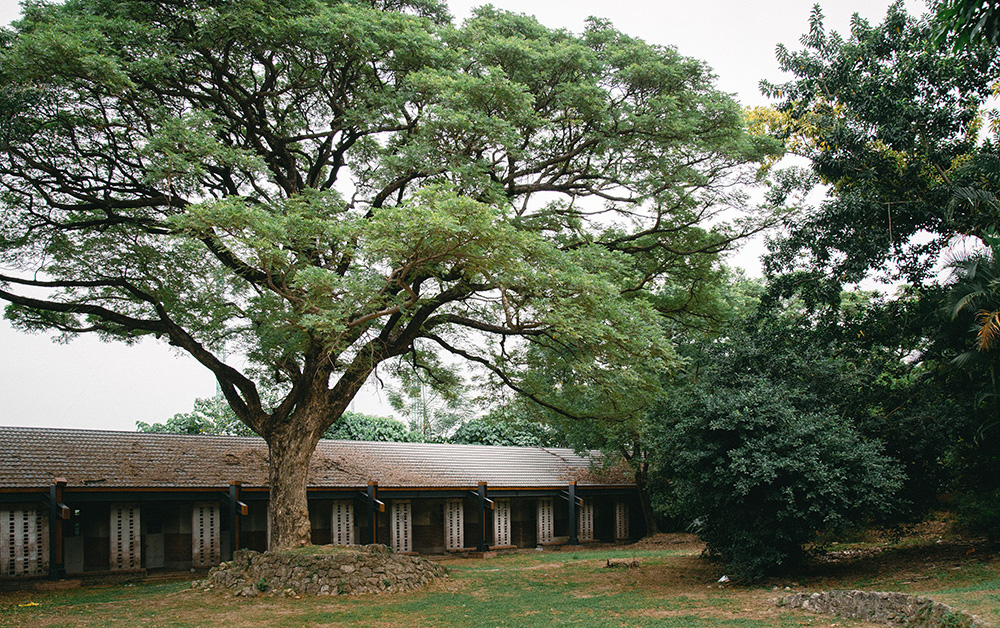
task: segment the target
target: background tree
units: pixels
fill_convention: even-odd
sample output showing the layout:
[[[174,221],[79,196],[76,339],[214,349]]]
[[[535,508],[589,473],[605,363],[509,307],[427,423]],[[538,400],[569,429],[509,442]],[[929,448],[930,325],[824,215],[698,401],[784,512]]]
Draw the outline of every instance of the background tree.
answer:
[[[938,25],[938,41],[953,40],[952,45],[956,51],[975,42],[983,40],[994,46],[1000,44],[1000,5],[994,0],[944,0],[936,3],[936,14]]]
[[[580,381],[607,379],[628,364],[644,363],[652,380],[675,360],[646,293],[687,260],[722,250],[760,225],[744,220],[698,230],[721,211],[745,207],[732,187],[773,145],[745,134],[738,107],[715,88],[704,64],[626,36],[602,21],[591,21],[582,35],[547,29],[530,18],[483,7],[458,29],[436,0],[163,3],[132,0],[70,0],[60,5],[27,4],[23,19],[0,35],[0,287],[8,318],[21,330],[97,334],[112,341],[155,335],[188,353],[212,372],[235,415],[269,444],[271,548],[283,548],[310,541],[305,489],[309,460],[316,444],[379,365],[409,353],[420,369],[433,346],[490,370],[506,384],[555,407],[520,377],[532,344],[573,345],[561,358],[573,363]],[[259,391],[273,385],[288,391],[277,405],[266,407]]]
[[[954,424],[954,447],[948,459],[955,477],[954,491],[960,513],[967,524],[994,539],[1000,538],[1000,480],[992,471],[1000,461],[1000,382],[998,378],[998,343],[1000,335],[1000,240],[991,227],[965,251],[948,264],[951,274],[938,292],[941,305],[939,329],[923,358],[929,363],[937,365],[934,383],[948,391],[958,407],[949,415]]]
[[[406,424],[393,418],[349,411],[345,411],[334,425],[327,429],[322,438],[328,439],[385,442],[409,442],[410,434]]]
[[[950,203],[957,188],[978,187],[996,193],[995,182],[982,178],[980,169],[969,166],[977,158],[997,155],[994,143],[979,141],[986,113],[983,109],[1000,62],[993,47],[979,45],[955,53],[933,42],[933,24],[907,16],[900,3],[891,6],[882,24],[872,25],[860,18],[854,18],[849,39],[825,31],[819,6],[814,9],[809,32],[801,39],[805,49],[793,52],[779,45],[778,62],[794,79],[781,85],[762,83],[764,93],[781,101],[767,124],[790,150],[809,159],[815,180],[831,187],[827,198],[816,207],[791,219],[787,234],[778,237],[764,266],[772,276],[799,270],[834,283],[826,293],[835,297],[843,284],[857,282],[873,273],[888,281],[904,280],[915,285],[934,277],[934,267],[953,235],[975,234],[995,219],[995,213],[980,204]],[[800,284],[806,276],[790,276],[787,281]]]
[[[953,260],[949,265],[952,275],[946,286],[947,296],[945,315],[959,327],[967,328],[974,338],[969,349],[956,356],[954,360],[960,366],[978,359],[986,363],[993,375],[1000,346],[1000,237],[990,230],[983,234],[983,247]],[[995,387],[996,379],[995,374],[991,378]]]
[[[996,112],[987,109],[998,67],[997,46],[981,37],[948,42],[937,35],[955,27],[956,12],[921,21],[907,16],[899,4],[891,7],[883,23],[874,26],[856,18],[849,39],[825,31],[817,8],[800,52],[779,48],[779,62],[796,77],[783,85],[763,85],[767,93],[782,100],[775,111],[758,112],[760,120],[793,151],[810,159],[812,167],[805,177],[788,177],[784,191],[818,182],[830,185],[826,200],[792,218],[788,237],[777,238],[765,266],[771,275],[769,298],[776,301],[800,294],[815,316],[838,309],[844,284],[872,277],[907,284],[868,321],[866,342],[873,348],[909,347],[901,357],[903,375],[892,375],[898,410],[885,415],[890,421],[905,418],[916,443],[941,443],[924,449],[911,447],[897,437],[887,439],[890,451],[899,442],[898,459],[906,461],[910,499],[926,503],[929,491],[954,491],[967,515],[986,529],[1000,529],[996,508],[989,506],[1000,493],[996,475],[984,471],[998,460],[993,438],[984,437],[983,427],[997,423],[990,399],[991,368],[971,343],[970,326],[989,332],[991,327],[974,321],[978,308],[953,317],[961,290],[973,287],[973,276],[990,269],[966,258],[969,281],[943,285],[938,273],[954,247],[976,242],[997,228],[998,166]],[[938,9],[964,11],[972,3],[942,2]],[[993,7],[979,3],[983,18],[994,13]],[[926,492],[918,496],[912,487],[922,485]],[[976,358],[961,366],[959,356]],[[928,478],[923,485],[912,477]]]
[[[650,408],[666,390],[675,390],[671,383],[678,373],[645,368],[641,361],[599,379],[582,378],[572,364],[563,358],[564,353],[581,352],[581,348],[565,344],[548,346],[536,342],[531,355],[532,360],[525,381],[537,389],[550,390],[560,409],[568,408],[571,412],[557,411],[529,400],[522,405],[538,422],[551,428],[570,446],[581,452],[601,450],[606,465],[622,463],[628,467],[639,490],[640,504],[647,533],[654,534],[659,531],[659,522],[653,508],[651,474],[661,425],[649,420]],[[689,359],[682,348],[694,339],[716,336],[744,314],[755,309],[759,285],[724,267],[720,255],[705,255],[672,276],[685,277],[690,283],[665,281],[650,298],[658,304],[660,333],[678,347],[682,358]]]
[[[238,419],[226,400],[223,396],[217,395],[210,398],[199,398],[194,401],[193,408],[190,412],[176,414],[164,423],[147,423],[140,421],[136,421],[136,427],[139,432],[158,433],[211,434],[215,435],[254,436],[252,430]]]
[[[448,442],[459,444],[473,444],[527,447],[551,447],[566,446],[564,439],[551,427],[537,420],[524,407],[523,403],[515,402],[512,407],[494,409],[487,414],[469,419],[460,425],[449,438]]]
[[[471,416],[475,409],[475,404],[470,391],[460,374],[442,369],[438,363],[436,368],[428,368],[430,355],[425,357],[422,369],[407,368],[408,364],[404,362],[394,371],[401,383],[398,387],[388,387],[387,399],[392,407],[404,417],[409,427],[411,441],[432,442],[444,441],[461,424]]]
[[[136,423],[137,431],[149,433],[168,433],[201,434],[236,436],[256,436],[249,428],[238,419],[224,397],[218,395],[208,399],[196,399],[191,412],[176,414],[164,423],[148,423],[140,421]],[[322,438],[327,439],[393,442],[405,442],[409,440],[407,425],[390,417],[370,415],[346,410],[334,425],[327,429]]]

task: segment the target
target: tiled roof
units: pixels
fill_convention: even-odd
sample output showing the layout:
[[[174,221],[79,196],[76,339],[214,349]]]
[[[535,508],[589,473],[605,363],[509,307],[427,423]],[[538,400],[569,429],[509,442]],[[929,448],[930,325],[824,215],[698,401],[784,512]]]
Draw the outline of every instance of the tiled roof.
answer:
[[[65,478],[70,487],[147,488],[178,488],[223,487],[238,479],[244,487],[267,486],[267,445],[259,438],[12,427],[0,427],[0,489],[42,487],[50,485],[55,477]],[[482,480],[492,488],[525,488],[560,486],[575,478],[579,485],[629,485],[620,473],[611,477],[591,471],[591,458],[578,455],[568,449],[322,440],[311,460],[309,485],[315,487],[362,487],[375,480],[383,488],[475,487]]]

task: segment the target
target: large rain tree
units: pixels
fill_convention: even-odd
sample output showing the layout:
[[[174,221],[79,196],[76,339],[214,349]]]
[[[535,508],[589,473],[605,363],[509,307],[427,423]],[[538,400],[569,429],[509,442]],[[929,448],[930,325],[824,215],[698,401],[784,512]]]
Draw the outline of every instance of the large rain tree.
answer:
[[[204,0],[70,0],[60,5],[26,4],[23,19],[0,34],[0,297],[9,302],[5,315],[23,330],[54,330],[69,336],[88,332],[127,342],[153,335],[186,352],[212,372],[237,417],[268,442],[271,546],[281,548],[309,542],[306,494],[309,461],[317,442],[381,363],[404,359],[436,381],[448,381],[446,352],[490,370],[503,382],[552,406],[518,374],[531,344],[558,345],[581,381],[609,382],[639,363],[651,382],[675,361],[647,292],[697,276],[684,271],[701,255],[713,256],[757,226],[749,222],[708,223],[718,212],[743,206],[732,187],[766,148],[744,134],[739,107],[715,89],[704,64],[631,38],[594,19],[580,35],[545,28],[531,18],[484,7],[459,28],[435,0]],[[275,403],[262,402],[263,390],[282,391]]]

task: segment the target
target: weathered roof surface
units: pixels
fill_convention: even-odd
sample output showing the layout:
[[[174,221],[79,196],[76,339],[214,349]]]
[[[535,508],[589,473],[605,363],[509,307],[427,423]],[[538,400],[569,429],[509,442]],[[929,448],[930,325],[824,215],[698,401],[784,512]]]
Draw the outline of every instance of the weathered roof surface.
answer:
[[[147,488],[179,488],[224,487],[237,479],[246,487],[267,486],[267,445],[259,438],[12,427],[0,427],[0,488],[48,487],[56,476],[66,479],[70,487]],[[383,488],[473,487],[482,480],[492,488],[523,488],[561,486],[573,478],[581,485],[629,485],[620,473],[611,476],[591,471],[591,458],[582,457],[567,449],[412,443],[395,443],[321,440],[311,461],[309,486],[317,487],[361,487],[374,480]]]

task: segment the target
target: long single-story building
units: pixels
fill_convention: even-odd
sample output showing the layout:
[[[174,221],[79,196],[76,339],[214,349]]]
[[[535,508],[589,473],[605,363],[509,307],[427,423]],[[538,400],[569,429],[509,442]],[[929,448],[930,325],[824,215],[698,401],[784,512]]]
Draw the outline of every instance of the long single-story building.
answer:
[[[235,549],[267,550],[267,445],[259,438],[56,429],[0,427],[0,578],[54,578],[93,573],[206,568],[230,558]],[[593,458],[556,448],[337,441],[321,440],[311,461],[308,495],[313,544],[387,543],[397,552],[436,553],[623,540],[640,537],[644,531],[635,483],[621,470],[598,470]]]

